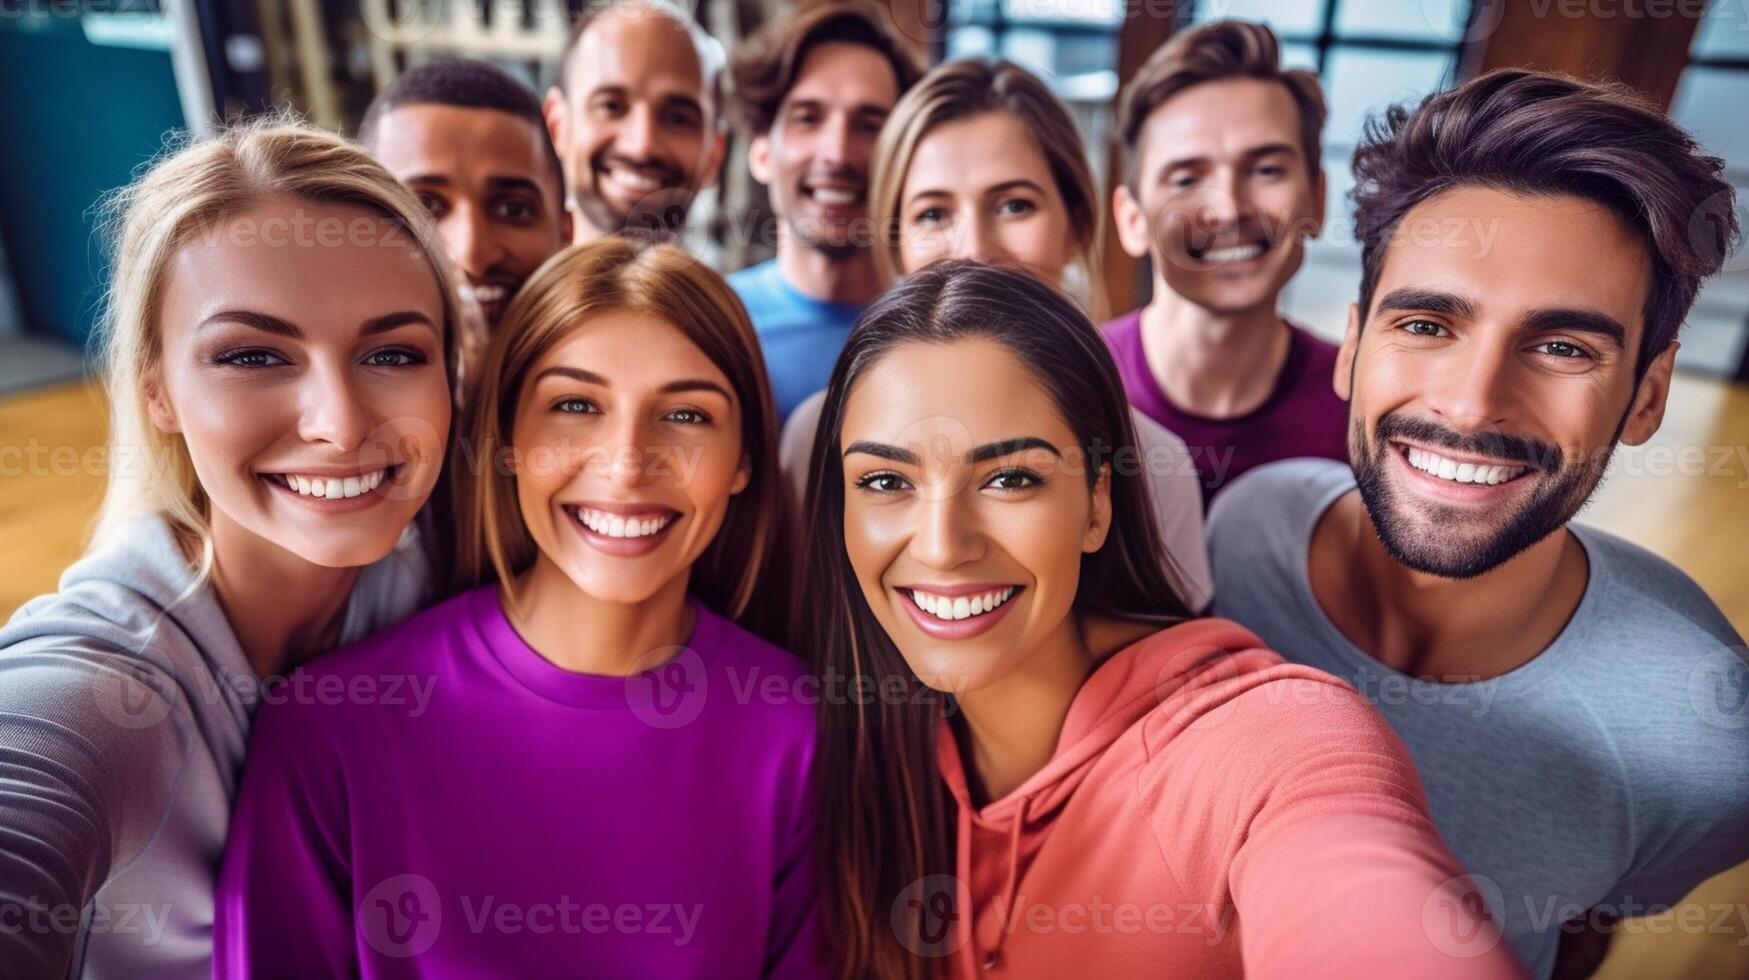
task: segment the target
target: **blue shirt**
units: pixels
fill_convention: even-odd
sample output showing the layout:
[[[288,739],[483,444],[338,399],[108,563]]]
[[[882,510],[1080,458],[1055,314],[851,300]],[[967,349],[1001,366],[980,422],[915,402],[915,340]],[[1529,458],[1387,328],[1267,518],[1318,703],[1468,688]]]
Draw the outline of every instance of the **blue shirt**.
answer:
[[[780,425],[801,401],[826,387],[835,362],[865,304],[824,302],[805,295],[783,278],[776,259],[729,274],[726,279],[745,305],[760,340],[774,396]]]

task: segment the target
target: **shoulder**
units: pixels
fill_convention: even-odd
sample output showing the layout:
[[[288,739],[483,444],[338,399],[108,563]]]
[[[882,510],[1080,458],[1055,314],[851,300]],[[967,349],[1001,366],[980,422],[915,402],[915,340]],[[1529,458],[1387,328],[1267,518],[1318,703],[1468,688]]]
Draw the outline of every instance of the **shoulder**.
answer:
[[[1141,310],[1138,308],[1103,324],[1098,328],[1100,334],[1114,354],[1139,342]]]
[[[1226,525],[1249,527],[1289,520],[1304,520],[1306,509],[1326,504],[1354,485],[1353,471],[1347,464],[1331,460],[1303,458],[1273,462],[1250,470],[1225,487],[1211,505],[1208,517],[1211,540]]]
[[[774,288],[773,277],[776,270],[776,260],[772,259],[728,274],[725,278],[731,287],[749,308],[769,302]]]
[[[440,651],[451,647],[472,629],[483,597],[489,597],[497,586],[485,585],[459,594],[418,612],[395,624],[316,657],[297,671],[316,677],[331,675],[348,677],[390,669],[416,667],[430,671]]]
[[[738,710],[752,710],[770,722],[786,725],[787,729],[812,735],[814,712],[806,681],[811,675],[800,659],[791,653],[759,637],[699,602],[697,606],[699,618],[690,646],[697,648],[710,665],[711,684],[727,684],[726,694]]]
[[[1329,366],[1333,367],[1339,355],[1340,345],[1324,338],[1306,327],[1290,320],[1286,321],[1291,331],[1293,345],[1301,349],[1312,362],[1320,366]]]
[[[1742,648],[1742,640],[1710,597],[1697,583],[1671,562],[1638,545],[1594,527],[1573,522],[1569,527],[1584,547],[1594,566],[1593,575],[1601,573],[1608,607],[1646,624],[1645,636],[1687,640],[1707,651],[1717,646]],[[1671,647],[1689,645],[1670,642]]]

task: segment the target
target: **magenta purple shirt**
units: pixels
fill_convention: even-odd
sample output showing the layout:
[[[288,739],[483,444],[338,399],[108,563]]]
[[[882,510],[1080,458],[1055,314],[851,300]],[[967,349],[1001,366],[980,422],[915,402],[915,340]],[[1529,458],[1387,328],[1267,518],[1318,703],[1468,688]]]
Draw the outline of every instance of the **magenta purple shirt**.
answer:
[[[1184,440],[1197,471],[1206,505],[1217,491],[1248,470],[1276,460],[1298,457],[1319,457],[1348,462],[1346,439],[1348,407],[1334,392],[1332,383],[1338,348],[1290,322],[1290,349],[1273,388],[1262,404],[1249,413],[1229,419],[1212,419],[1186,412],[1171,403],[1148,367],[1141,337],[1141,312],[1140,308],[1103,326],[1101,331],[1116,361],[1130,404]]]
[[[313,662],[263,699],[231,828],[216,904],[214,976],[476,977],[481,976],[820,976],[812,806],[807,777],[814,743],[814,701],[801,662],[698,604],[694,635],[660,667],[626,678],[564,671],[528,646],[507,621],[494,586],[457,596],[389,630]]]

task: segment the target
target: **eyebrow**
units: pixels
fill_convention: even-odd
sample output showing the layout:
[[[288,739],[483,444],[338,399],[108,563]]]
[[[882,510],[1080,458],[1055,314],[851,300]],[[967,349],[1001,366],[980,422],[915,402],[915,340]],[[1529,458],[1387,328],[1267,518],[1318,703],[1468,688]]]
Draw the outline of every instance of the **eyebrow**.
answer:
[[[531,178],[519,175],[487,175],[485,183],[494,189],[523,190],[539,194],[539,185]],[[439,173],[413,175],[403,182],[409,185],[434,185],[444,187],[454,186],[454,182],[448,175]]]
[[[662,385],[658,392],[666,394],[703,391],[716,393],[728,401],[734,402],[733,394],[720,384],[710,379],[693,378],[675,380]],[[588,370],[564,366],[551,366],[538,373],[533,381],[537,382],[549,376],[558,376],[602,387],[613,387],[606,377]]]
[[[1017,189],[1024,189],[1043,196],[1047,193],[1034,181],[1022,178],[1003,182],[980,191],[979,196],[991,196]],[[943,189],[928,189],[911,193],[905,202],[908,204],[927,197],[953,197],[954,192]]]
[[[198,327],[202,328],[222,322],[232,322],[268,333],[293,338],[300,338],[304,335],[297,326],[284,319],[255,311],[241,310],[224,310],[206,317]],[[425,315],[417,311],[403,310],[380,315],[365,321],[360,330],[360,336],[369,336],[390,331],[409,324],[422,324],[437,333],[436,325]]]
[[[1061,452],[1047,440],[1033,436],[1023,436],[996,441],[973,449],[964,456],[966,462],[974,464],[995,459],[1029,449],[1044,449],[1061,459]],[[908,465],[919,465],[919,458],[915,453],[897,446],[868,440],[860,440],[851,444],[843,453],[845,457],[860,453]]]
[[[1283,154],[1298,156],[1299,150],[1294,144],[1283,142],[1273,142],[1248,148],[1239,155],[1242,160],[1250,160],[1270,155]],[[1168,159],[1159,166],[1158,173],[1162,174],[1181,167],[1209,163],[1209,158],[1205,156],[1194,156]]]
[[[1375,314],[1390,311],[1420,311],[1468,319],[1475,318],[1476,305],[1468,298],[1449,292],[1411,287],[1403,287],[1393,290],[1380,299],[1375,306]]]

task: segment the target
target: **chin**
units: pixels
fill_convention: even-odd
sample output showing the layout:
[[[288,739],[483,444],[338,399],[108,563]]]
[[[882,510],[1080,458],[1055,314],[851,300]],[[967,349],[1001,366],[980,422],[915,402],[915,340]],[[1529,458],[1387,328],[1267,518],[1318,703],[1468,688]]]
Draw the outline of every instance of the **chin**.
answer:
[[[354,568],[368,566],[389,556],[399,539],[399,535],[379,540],[339,542],[330,540],[320,541],[300,541],[279,544],[287,550],[313,565],[329,568]]]

